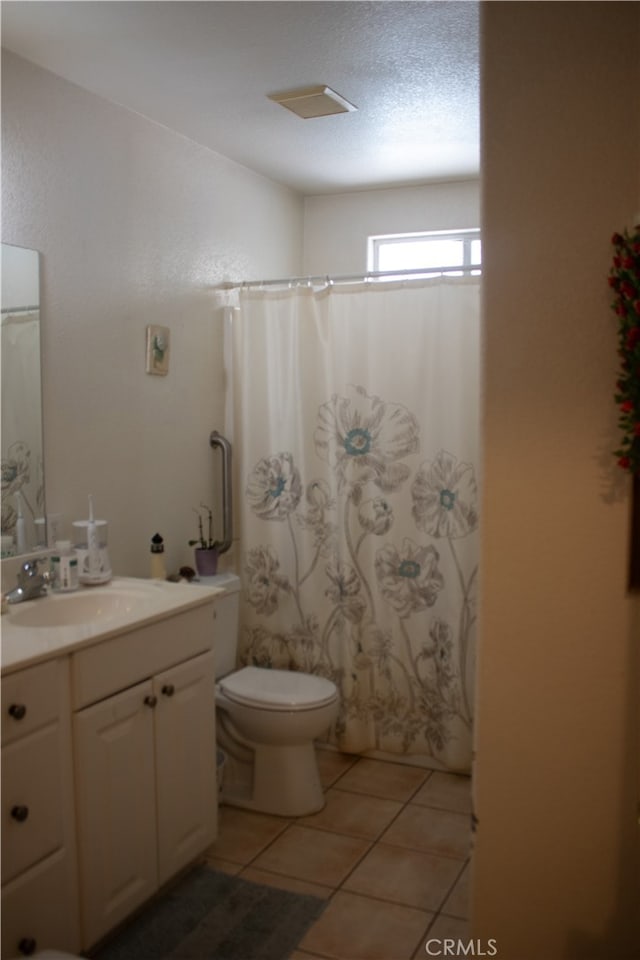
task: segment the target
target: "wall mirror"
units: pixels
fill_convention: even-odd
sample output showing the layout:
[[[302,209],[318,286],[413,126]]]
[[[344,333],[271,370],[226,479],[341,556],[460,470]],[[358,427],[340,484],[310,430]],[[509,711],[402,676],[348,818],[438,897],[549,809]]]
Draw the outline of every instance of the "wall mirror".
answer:
[[[39,252],[3,243],[0,247],[1,287],[1,515],[2,557],[28,552],[46,543],[44,488],[40,333],[40,285]]]

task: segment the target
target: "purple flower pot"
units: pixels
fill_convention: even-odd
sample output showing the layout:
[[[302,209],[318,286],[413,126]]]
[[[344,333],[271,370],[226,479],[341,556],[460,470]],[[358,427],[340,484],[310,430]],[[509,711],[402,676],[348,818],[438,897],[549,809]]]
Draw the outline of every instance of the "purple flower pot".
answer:
[[[195,548],[195,563],[197,572],[201,576],[211,576],[215,575],[217,571],[218,555],[217,549]]]

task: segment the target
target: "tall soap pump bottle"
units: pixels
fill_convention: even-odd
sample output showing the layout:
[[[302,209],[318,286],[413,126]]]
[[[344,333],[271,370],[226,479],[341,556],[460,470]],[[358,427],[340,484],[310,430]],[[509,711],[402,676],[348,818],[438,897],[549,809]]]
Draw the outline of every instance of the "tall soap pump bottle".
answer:
[[[93,502],[93,498],[90,494],[88,497],[89,505],[89,518],[87,526],[87,548],[88,570],[90,580],[97,581],[101,572],[101,565],[100,546],[97,528],[94,517]]]
[[[18,510],[16,522],[16,553],[19,555],[27,552],[27,545],[25,524],[25,520],[23,515],[22,496],[18,490],[15,495],[16,497]]]
[[[164,542],[162,536],[157,532],[151,539],[150,576],[153,579],[158,579],[165,580],[167,575],[166,571],[164,553]]]

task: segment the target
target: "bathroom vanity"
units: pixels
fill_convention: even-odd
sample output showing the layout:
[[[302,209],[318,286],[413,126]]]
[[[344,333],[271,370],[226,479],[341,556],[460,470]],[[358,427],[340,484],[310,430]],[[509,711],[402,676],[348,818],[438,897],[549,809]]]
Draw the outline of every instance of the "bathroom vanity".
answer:
[[[19,604],[2,617],[2,960],[53,947],[74,952],[91,947],[200,854],[215,838],[217,826],[213,642],[215,588],[116,578],[108,587],[92,587],[64,597],[54,596]]]

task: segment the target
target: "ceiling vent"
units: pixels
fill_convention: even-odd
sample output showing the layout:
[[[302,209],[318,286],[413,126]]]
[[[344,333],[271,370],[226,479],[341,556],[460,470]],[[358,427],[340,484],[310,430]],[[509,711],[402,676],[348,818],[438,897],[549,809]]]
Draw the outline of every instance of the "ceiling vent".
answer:
[[[357,108],[330,88],[323,85],[304,88],[276,93],[268,95],[270,99],[280,104],[303,119],[326,116],[355,111]]]

